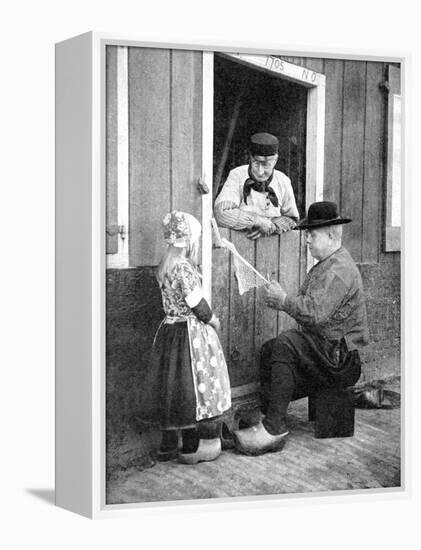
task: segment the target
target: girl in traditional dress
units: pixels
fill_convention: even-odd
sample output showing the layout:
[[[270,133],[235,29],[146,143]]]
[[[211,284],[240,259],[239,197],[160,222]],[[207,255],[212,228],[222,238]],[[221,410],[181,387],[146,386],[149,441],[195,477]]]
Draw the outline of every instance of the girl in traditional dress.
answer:
[[[161,445],[158,454],[158,460],[170,460],[178,456],[180,462],[189,464],[216,459],[221,454],[220,425],[217,418],[231,406],[230,382],[223,352],[216,332],[220,327],[218,318],[213,314],[203,295],[200,275],[198,271],[199,240],[201,232],[201,226],[197,219],[188,213],[173,211],[165,216],[163,222],[164,238],[169,246],[159,266],[157,277],[160,286],[165,317],[160,326],[155,337],[148,371],[146,375],[140,417],[146,422],[158,424],[162,432]],[[182,430],[182,452],[177,450],[178,430]]]

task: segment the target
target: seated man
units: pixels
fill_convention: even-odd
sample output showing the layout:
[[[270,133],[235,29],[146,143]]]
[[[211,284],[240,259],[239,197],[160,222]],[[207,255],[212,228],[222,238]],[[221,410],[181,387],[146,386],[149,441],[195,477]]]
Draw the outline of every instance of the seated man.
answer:
[[[249,230],[249,238],[256,239],[262,236],[289,231],[295,226],[299,216],[290,180],[286,175],[274,168],[278,159],[279,142],[276,137],[267,133],[257,133],[250,137],[249,148],[250,161],[248,165],[240,166],[230,171],[229,175],[220,193],[215,201],[214,210],[216,220],[220,226],[238,230]]]
[[[256,455],[282,448],[287,434],[286,413],[290,401],[306,396],[329,386],[344,387],[355,384],[362,372],[358,349],[368,342],[367,318],[361,277],[358,268],[349,253],[342,245],[342,225],[352,220],[339,217],[336,204],[328,201],[313,203],[309,208],[307,217],[298,225],[297,229],[306,230],[306,243],[312,255],[318,262],[309,272],[297,296],[288,295],[279,283],[273,281],[265,290],[265,301],[267,306],[287,313],[299,323],[301,330],[293,329],[285,331],[262,346],[260,368],[263,420],[254,426],[234,432],[237,450],[246,454]]]

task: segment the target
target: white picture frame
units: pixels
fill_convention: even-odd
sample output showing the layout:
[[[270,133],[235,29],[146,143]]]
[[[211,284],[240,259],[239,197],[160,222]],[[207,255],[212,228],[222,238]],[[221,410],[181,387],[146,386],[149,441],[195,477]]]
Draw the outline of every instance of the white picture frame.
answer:
[[[155,505],[146,503],[119,505],[107,505],[105,495],[105,279],[106,264],[105,243],[105,161],[104,107],[105,103],[104,68],[104,53],[106,45],[123,44],[144,47],[176,48],[209,51],[219,50],[237,55],[250,55],[251,48],[214,45],[149,43],[138,38],[91,32],[56,44],[56,505],[91,518],[108,517],[146,508]],[[253,49],[254,54],[268,54],[297,55],[332,58],[399,61],[403,68],[403,94],[408,81],[408,55],[400,54],[395,57],[344,52],[308,52],[268,50]],[[208,252],[211,246],[210,233],[205,233],[203,265],[205,274],[204,285],[206,294],[210,297],[211,262]],[[313,148],[310,141],[309,156],[315,159],[315,171],[314,200],[320,197],[318,190],[323,179],[323,167],[320,162],[320,150]],[[310,132],[323,131],[322,122],[324,107],[318,94],[314,93],[311,100],[319,108]],[[203,212],[210,218],[211,210],[210,196],[204,196]],[[209,149],[205,144],[203,162],[210,167]],[[401,449],[404,457],[406,431],[402,429]],[[408,490],[403,480],[398,492],[402,493]],[[315,495],[322,500],[331,495]],[[204,104],[204,121],[208,120]],[[229,506],[232,502],[220,502]],[[364,496],[370,498],[371,492]]]

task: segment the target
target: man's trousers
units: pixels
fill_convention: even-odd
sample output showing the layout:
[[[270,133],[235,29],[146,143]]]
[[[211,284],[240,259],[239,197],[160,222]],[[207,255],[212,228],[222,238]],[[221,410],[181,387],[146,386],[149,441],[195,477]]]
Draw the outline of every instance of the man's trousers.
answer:
[[[282,333],[277,337],[268,341],[262,346],[260,364],[261,400],[262,411],[265,416],[263,423],[267,431],[274,436],[286,432],[286,415],[288,406],[291,401],[307,396],[325,388],[332,387],[344,388],[356,383],[361,373],[361,365],[358,350],[348,351],[345,340],[337,341],[328,341],[314,334],[295,329],[291,329]]]

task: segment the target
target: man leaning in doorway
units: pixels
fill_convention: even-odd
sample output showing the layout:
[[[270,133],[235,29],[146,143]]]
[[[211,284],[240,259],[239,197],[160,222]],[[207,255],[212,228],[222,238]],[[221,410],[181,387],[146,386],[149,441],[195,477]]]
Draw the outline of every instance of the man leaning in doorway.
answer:
[[[217,223],[221,226],[236,230],[247,230],[249,238],[254,240],[264,236],[286,232],[294,228],[299,216],[290,180],[283,172],[274,169],[278,159],[279,142],[276,137],[268,133],[256,133],[249,139],[249,164],[237,167],[230,171],[229,175],[220,193],[216,199],[214,207],[214,212]]]
[[[297,296],[287,294],[278,282],[271,282],[265,290],[265,302],[268,307],[287,313],[300,324],[300,329],[287,330],[262,345],[260,361],[261,411],[265,416],[261,421],[251,427],[234,432],[237,450],[245,454],[256,455],[281,449],[288,431],[286,416],[288,406],[291,401],[332,386],[342,388],[355,384],[362,372],[358,349],[369,342],[365,301],[360,273],[350,254],[342,245],[342,226],[352,220],[340,217],[336,204],[326,200],[310,204],[307,217],[297,225],[297,229],[306,231],[306,242],[311,254],[318,262],[308,273]]]

